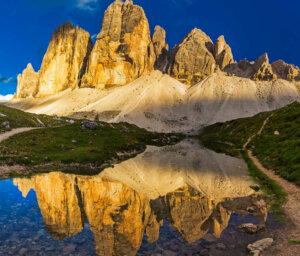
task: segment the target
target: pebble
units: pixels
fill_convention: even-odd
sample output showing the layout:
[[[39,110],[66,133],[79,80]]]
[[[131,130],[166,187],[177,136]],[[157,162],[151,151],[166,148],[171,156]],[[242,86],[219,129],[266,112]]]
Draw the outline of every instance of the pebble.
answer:
[[[211,243],[215,242],[217,239],[211,234],[206,234],[203,238],[206,242]]]
[[[203,249],[200,251],[200,255],[202,256],[206,256],[210,253],[209,252],[207,249]]]
[[[177,256],[178,254],[176,252],[168,250],[164,250],[163,253],[164,256]]]
[[[216,249],[221,250],[226,250],[226,246],[222,243],[218,243],[216,246]]]
[[[75,251],[76,247],[74,244],[71,244],[63,248],[63,253],[65,254],[69,254]]]
[[[27,251],[27,249],[26,248],[23,248],[19,251],[19,255],[25,255]]]
[[[255,185],[251,185],[250,188],[257,192],[260,190],[260,186],[257,184],[253,184]]]

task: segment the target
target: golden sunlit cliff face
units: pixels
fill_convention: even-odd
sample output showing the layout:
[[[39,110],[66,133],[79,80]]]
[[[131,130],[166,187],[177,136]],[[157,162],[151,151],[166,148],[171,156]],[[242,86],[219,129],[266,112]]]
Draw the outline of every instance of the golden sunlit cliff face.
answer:
[[[73,89],[78,88],[78,85],[86,67],[88,57],[92,49],[93,45],[89,33],[79,27],[75,28],[71,23],[67,22],[56,29],[53,34],[46,53],[43,59],[40,71],[35,73],[30,63],[23,72],[23,74],[18,76],[18,83],[16,96],[19,98],[24,98],[32,96],[35,97],[43,97],[56,94],[64,90],[69,88]]]
[[[89,59],[87,70],[82,80],[81,87],[102,88],[126,84],[153,70],[156,58],[153,45],[151,39],[149,25],[144,11],[140,6],[134,5],[132,1],[116,1],[109,6],[105,13],[101,31],[97,38],[95,45]]]

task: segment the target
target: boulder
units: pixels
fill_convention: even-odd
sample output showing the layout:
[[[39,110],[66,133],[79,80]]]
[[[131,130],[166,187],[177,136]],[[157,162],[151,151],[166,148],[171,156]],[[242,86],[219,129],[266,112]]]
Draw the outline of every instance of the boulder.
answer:
[[[11,128],[10,123],[9,121],[6,121],[2,123],[1,126],[5,129],[10,129]]]
[[[68,22],[63,25],[62,24],[54,31],[47,51],[44,57],[39,74],[39,86],[37,96],[41,97],[55,94],[69,88],[75,89],[79,86],[81,78],[86,67],[87,60],[93,46],[89,33],[80,28],[76,28],[70,23]]]
[[[213,49],[214,56],[217,64],[220,68],[222,70],[227,66],[230,64],[234,63],[234,61],[232,53],[230,46],[226,43],[224,36],[223,35],[219,37],[216,42]]]
[[[255,234],[259,232],[260,231],[265,229],[265,226],[263,225],[257,225],[250,223],[246,223],[244,224],[243,224],[239,226],[238,225],[238,229],[239,229],[248,234]]]
[[[254,255],[260,255],[260,252],[262,252],[268,248],[273,244],[274,240],[271,238],[266,238],[261,240],[254,242],[256,243],[250,244],[247,247],[247,248],[253,256]],[[259,254],[258,252],[259,250]]]
[[[96,129],[98,125],[96,122],[86,121],[82,121],[81,124],[81,129],[83,130],[87,129],[92,130],[96,130]]]
[[[128,1],[124,2],[119,0],[111,4],[106,11],[104,17],[101,31],[97,38],[96,42],[89,59],[86,73],[83,77],[81,87],[88,87],[102,89],[113,86],[117,86],[124,85],[138,78],[144,74],[150,73],[154,68],[154,63],[156,59],[150,33],[149,24],[143,9],[140,6],[134,5],[132,1]]]
[[[204,78],[210,75],[215,71],[216,65],[215,59],[213,55],[213,43],[209,36],[199,29],[195,28],[183,39],[181,43],[175,46],[172,50],[169,57],[169,61],[167,70],[168,74],[180,81],[188,85],[197,83]]]
[[[31,97],[36,95],[38,91],[39,79],[39,73],[34,71],[33,67],[32,67],[31,63],[29,63],[22,73],[18,75],[17,80],[17,86],[16,97],[19,98],[26,98],[31,96]]]

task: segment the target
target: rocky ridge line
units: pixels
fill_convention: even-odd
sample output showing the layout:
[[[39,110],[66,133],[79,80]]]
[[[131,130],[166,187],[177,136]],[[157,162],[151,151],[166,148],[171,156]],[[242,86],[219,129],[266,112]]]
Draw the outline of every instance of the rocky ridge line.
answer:
[[[250,62],[245,59],[236,64],[230,47],[226,42],[224,36],[220,36],[214,44],[208,35],[196,28],[189,32],[185,38],[169,52],[169,48],[166,42],[166,31],[157,25],[151,39],[149,24],[143,8],[128,1],[117,0],[108,7],[105,13],[101,29],[94,46],[88,32],[80,28],[76,28],[69,22],[59,26],[54,32],[47,51],[43,60],[40,71],[35,72],[30,63],[19,77],[16,98],[43,97],[56,94],[66,89],[71,89],[87,87],[101,89],[128,84],[136,79],[157,69],[188,85],[195,84],[219,70],[225,71],[229,76],[233,75],[259,81],[271,81],[279,79],[284,79],[290,81],[300,81],[300,68],[280,60],[270,64],[266,53],[261,56],[254,62]]]

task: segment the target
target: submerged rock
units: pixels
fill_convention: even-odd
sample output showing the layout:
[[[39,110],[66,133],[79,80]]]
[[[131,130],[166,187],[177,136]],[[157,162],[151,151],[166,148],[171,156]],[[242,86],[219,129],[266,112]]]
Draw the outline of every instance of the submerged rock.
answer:
[[[265,229],[265,225],[257,225],[250,223],[247,223],[243,224],[237,227],[241,230],[248,234],[255,234],[264,229]]]
[[[247,248],[253,256],[254,255],[260,255],[260,253],[267,249],[273,244],[274,240],[271,238],[266,238],[261,240],[254,242],[256,243],[250,244],[247,247]]]

